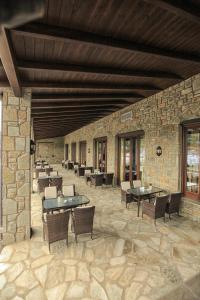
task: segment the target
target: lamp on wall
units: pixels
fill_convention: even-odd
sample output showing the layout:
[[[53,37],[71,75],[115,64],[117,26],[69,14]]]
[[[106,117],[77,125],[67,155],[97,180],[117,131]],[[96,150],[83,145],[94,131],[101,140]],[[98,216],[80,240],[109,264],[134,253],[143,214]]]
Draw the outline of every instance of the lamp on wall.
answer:
[[[36,149],[36,145],[34,141],[32,140],[30,140],[30,154],[33,155],[35,153]]]
[[[161,146],[159,146],[156,148],[156,152],[157,156],[161,156],[162,154],[162,150]]]

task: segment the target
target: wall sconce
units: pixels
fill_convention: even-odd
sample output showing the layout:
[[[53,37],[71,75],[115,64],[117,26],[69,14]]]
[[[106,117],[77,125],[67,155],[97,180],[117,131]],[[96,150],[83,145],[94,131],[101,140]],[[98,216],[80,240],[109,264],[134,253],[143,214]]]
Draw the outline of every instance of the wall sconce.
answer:
[[[161,146],[159,146],[156,148],[156,152],[157,156],[161,156],[162,154],[162,150]]]
[[[88,155],[90,152],[90,148],[88,148]]]
[[[32,140],[30,140],[30,155],[33,155],[35,153],[36,149],[36,145],[34,141]]]

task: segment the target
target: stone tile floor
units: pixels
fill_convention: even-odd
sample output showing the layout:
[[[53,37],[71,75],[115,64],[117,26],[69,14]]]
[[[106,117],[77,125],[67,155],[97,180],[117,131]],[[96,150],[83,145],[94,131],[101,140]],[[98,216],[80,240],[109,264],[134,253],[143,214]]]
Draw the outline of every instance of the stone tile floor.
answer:
[[[200,299],[200,225],[181,217],[174,216],[172,220],[165,223],[159,219],[156,226],[148,217],[142,219],[137,217],[136,205],[132,204],[128,210],[120,200],[120,190],[116,188],[96,188],[87,186],[83,178],[76,177],[72,171],[67,171],[57,167],[63,176],[64,184],[76,183],[76,191],[87,196],[96,207],[94,225],[95,233],[93,241],[88,235],[79,237],[78,244],[75,244],[73,234],[69,234],[69,247],[65,247],[65,242],[59,242],[52,245],[51,253],[49,253],[47,243],[42,240],[41,207],[41,200],[37,193],[32,194],[32,218],[33,236],[31,240],[14,244],[4,247],[0,256],[0,299],[27,300],[55,300],[69,299],[118,300],[122,299],[129,300],[170,300],[187,300]]]

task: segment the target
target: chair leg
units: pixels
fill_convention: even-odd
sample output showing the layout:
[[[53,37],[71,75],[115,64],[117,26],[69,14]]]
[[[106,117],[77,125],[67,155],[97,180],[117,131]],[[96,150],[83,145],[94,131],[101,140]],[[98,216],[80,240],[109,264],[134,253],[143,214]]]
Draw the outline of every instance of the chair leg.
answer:
[[[76,243],[78,242],[76,233],[75,235],[75,239]]]
[[[142,220],[143,218],[143,211],[142,213]]]
[[[49,254],[50,252],[50,243],[48,242]]]
[[[91,239],[93,239],[93,232],[91,232]]]
[[[169,212],[169,218],[171,221],[171,214]]]
[[[164,216],[164,223],[166,221],[165,217],[165,213]]]
[[[156,219],[154,219],[154,223],[156,226]]]

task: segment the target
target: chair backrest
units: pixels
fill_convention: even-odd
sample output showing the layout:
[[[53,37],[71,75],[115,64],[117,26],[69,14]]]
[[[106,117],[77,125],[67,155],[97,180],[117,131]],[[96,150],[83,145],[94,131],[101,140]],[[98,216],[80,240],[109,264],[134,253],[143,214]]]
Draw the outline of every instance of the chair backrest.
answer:
[[[121,184],[121,189],[124,191],[126,191],[131,188],[130,183],[129,181],[122,181]]]
[[[75,185],[73,184],[71,185],[63,186],[62,188],[62,192],[64,196],[74,196],[75,194]]]
[[[51,167],[49,165],[45,165],[44,168],[46,169]]]
[[[46,172],[39,172],[38,176],[39,178],[43,177],[47,177],[48,175],[47,176]]]
[[[78,164],[74,164],[74,170],[78,170],[79,167]]]
[[[85,164],[81,164],[81,167],[85,167]]]
[[[86,168],[85,173],[85,175],[91,174],[91,170],[87,170]]]
[[[58,175],[58,171],[51,171],[50,174],[50,176],[57,176]]]
[[[172,193],[170,194],[169,209],[170,212],[177,212],[179,209],[181,201],[182,193],[178,192],[176,193]]]
[[[141,181],[142,180],[133,180],[133,186],[134,188],[138,188],[142,186]]]
[[[99,170],[98,169],[94,169],[94,174],[98,174]]]
[[[113,184],[113,180],[114,174],[112,173],[106,173],[104,176],[105,180],[105,184],[108,185],[112,185]]]
[[[165,195],[163,196],[157,196],[155,202],[155,215],[156,217],[160,217],[164,216],[166,208],[167,203],[169,199],[169,195]]]
[[[45,198],[46,199],[57,198],[57,187],[55,186],[51,186],[49,187],[45,187],[45,192],[44,190]]]
[[[41,165],[36,165],[36,169],[41,169]]]
[[[101,186],[103,184],[103,180],[104,176],[103,174],[95,174],[93,178],[92,179],[92,183],[96,184],[94,185],[97,186]]]
[[[56,214],[48,214],[46,215],[47,225],[47,238],[50,243],[60,240],[65,239],[67,239],[68,231],[68,227],[70,214],[70,210],[67,210],[67,211]]]
[[[83,207],[75,208],[74,211],[74,228],[75,234],[89,233],[93,231],[93,222],[95,210],[95,206],[89,206],[87,207]]]

